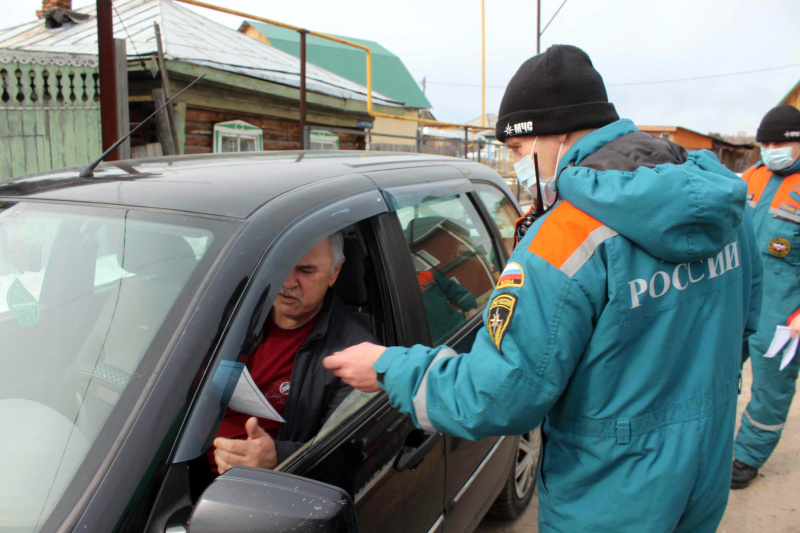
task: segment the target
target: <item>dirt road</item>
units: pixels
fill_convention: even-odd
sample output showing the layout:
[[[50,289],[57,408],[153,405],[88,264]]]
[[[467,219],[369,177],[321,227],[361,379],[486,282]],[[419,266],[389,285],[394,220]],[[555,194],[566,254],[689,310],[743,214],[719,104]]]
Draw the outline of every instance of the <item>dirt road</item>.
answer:
[[[800,395],[796,395],[781,441],[770,459],[759,472],[759,477],[747,489],[731,491],[727,509],[719,528],[718,533],[777,533],[800,532]],[[536,501],[533,501],[525,514],[513,523],[501,522],[490,517],[485,519],[476,531],[480,533],[529,533],[538,531]],[[741,413],[749,400],[752,378],[749,361],[745,366],[743,374],[743,391],[739,399],[737,420],[741,419]]]

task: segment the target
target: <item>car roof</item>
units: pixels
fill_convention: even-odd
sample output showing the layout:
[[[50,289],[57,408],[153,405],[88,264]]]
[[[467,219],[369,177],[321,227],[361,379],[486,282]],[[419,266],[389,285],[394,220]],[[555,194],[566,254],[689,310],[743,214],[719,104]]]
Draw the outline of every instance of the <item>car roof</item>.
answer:
[[[120,205],[170,210],[245,219],[270,200],[296,189],[334,178],[364,181],[365,173],[379,187],[398,185],[396,175],[379,171],[437,167],[452,167],[461,171],[458,175],[492,181],[505,188],[504,180],[486,166],[466,159],[414,153],[343,151],[271,151],[252,153],[191,155],[117,161],[98,165],[92,178],[79,178],[80,167],[41,173],[0,184],[0,201],[26,199]],[[403,185],[438,179],[423,172],[403,173]]]

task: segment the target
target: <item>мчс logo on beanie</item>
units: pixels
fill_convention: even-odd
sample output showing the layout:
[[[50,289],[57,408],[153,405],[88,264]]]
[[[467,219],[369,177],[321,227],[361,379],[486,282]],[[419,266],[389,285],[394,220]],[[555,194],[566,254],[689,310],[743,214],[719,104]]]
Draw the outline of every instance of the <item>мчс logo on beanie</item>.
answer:
[[[511,136],[523,134],[527,134],[533,131],[533,121],[528,121],[526,122],[520,122],[513,125],[513,128],[508,122],[505,131],[506,135],[510,137]]]

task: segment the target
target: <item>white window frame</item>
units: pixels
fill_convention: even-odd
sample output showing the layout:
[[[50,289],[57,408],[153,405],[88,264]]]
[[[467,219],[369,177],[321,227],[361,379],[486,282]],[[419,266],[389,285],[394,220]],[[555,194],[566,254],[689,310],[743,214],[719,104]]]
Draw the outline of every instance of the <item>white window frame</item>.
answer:
[[[339,150],[339,138],[336,134],[323,130],[311,130],[309,138],[310,144],[309,148],[312,150]],[[314,145],[316,143],[323,146],[315,148]]]
[[[214,125],[213,150],[214,153],[224,153],[222,150],[222,143],[223,137],[235,137],[237,140],[237,151],[242,151],[239,149],[241,139],[252,139],[255,143],[255,152],[263,151],[263,130],[253,125],[241,120],[235,120],[226,122],[218,123]]]

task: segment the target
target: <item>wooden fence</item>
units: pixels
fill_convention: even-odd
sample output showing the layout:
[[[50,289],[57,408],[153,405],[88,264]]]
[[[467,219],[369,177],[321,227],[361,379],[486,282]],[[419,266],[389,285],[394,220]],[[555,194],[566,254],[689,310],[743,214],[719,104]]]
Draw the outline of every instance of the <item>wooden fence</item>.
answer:
[[[31,52],[0,48],[0,181],[57,168],[89,164],[102,153],[97,57],[93,56]]]

